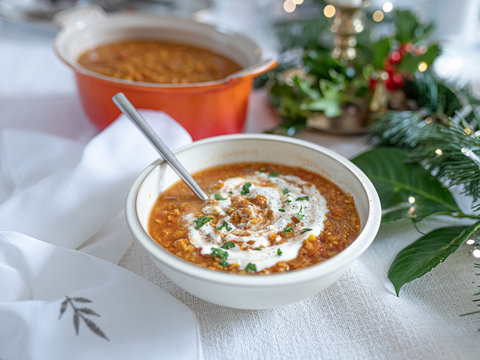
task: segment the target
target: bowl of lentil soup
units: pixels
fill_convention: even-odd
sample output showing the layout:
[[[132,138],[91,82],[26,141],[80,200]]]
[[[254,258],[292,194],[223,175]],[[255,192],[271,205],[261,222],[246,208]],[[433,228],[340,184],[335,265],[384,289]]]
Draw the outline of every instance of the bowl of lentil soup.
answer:
[[[107,14],[97,6],[91,6],[86,8],[67,10],[56,15],[55,20],[62,28],[56,36],[54,42],[54,49],[59,58],[73,70],[80,99],[84,110],[91,122],[99,129],[103,129],[118,117],[120,112],[110,99],[118,92],[124,92],[137,108],[165,111],[182,125],[195,139],[224,134],[238,133],[242,131],[246,118],[247,108],[254,77],[274,67],[278,63],[273,59],[264,59],[261,50],[254,41],[242,35],[223,31],[214,26],[179,17],[144,13],[117,13]]]
[[[176,155],[210,198],[203,203],[181,182],[176,174],[161,160],[154,162],[139,175],[129,192],[126,203],[126,217],[131,233],[145,249],[157,267],[176,284],[192,294],[210,302],[229,307],[247,309],[260,309],[287,305],[316,294],[330,285],[366,250],[376,235],[380,224],[381,208],[378,196],[371,182],[353,163],[332,151],[307,141],[267,134],[243,134],[221,136],[197,141],[176,151]]]

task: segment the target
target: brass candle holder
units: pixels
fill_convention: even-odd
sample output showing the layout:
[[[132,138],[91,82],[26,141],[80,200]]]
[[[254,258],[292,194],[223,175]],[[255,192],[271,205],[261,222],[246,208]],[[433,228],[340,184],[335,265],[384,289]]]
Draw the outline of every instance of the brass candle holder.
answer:
[[[356,36],[364,29],[362,9],[365,4],[365,0],[332,0],[331,5],[335,6],[335,16],[330,29],[335,34],[334,45],[332,52],[332,57],[339,59],[344,62],[348,63],[355,59],[357,55],[356,47],[357,43]],[[347,103],[342,106],[342,114],[337,117],[328,117],[323,114],[316,114],[307,119],[307,126],[312,129],[320,130],[326,132],[345,135],[354,135],[366,133],[369,112],[368,101],[357,101],[353,103]]]
[[[343,1],[332,4],[335,6],[336,10],[334,19],[330,29],[335,35],[334,43],[334,47],[332,51],[332,55],[334,58],[338,58],[345,61],[349,61],[355,59],[356,55],[356,46],[357,42],[356,37],[365,28],[362,19],[362,10],[363,2],[358,6],[342,5]],[[347,3],[356,3],[347,1]]]

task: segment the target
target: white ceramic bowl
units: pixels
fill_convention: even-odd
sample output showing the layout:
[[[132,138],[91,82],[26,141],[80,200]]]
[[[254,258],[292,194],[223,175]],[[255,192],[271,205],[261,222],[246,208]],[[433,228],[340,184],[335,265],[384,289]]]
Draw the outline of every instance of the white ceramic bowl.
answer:
[[[287,305],[316,294],[336,281],[349,265],[365,251],[374,239],[380,226],[381,214],[381,205],[376,191],[369,179],[353,163],[332,151],[309,142],[281,136],[258,134],[242,134],[214,137],[195,142],[176,151],[176,155],[189,172],[193,172],[227,163],[264,161],[302,167],[320,174],[334,182],[353,196],[361,220],[361,231],[357,239],[343,251],[328,260],[306,268],[289,272],[267,275],[246,275],[232,274],[206,269],[188,262],[170,253],[155,242],[147,233],[147,223],[153,206],[160,193],[180,179],[164,161],[159,160],[148,166],[135,181],[128,195],[126,206],[126,217],[131,232],[148,253],[157,267],[176,284],[190,293],[210,302],[229,307],[245,309],[261,309]]]

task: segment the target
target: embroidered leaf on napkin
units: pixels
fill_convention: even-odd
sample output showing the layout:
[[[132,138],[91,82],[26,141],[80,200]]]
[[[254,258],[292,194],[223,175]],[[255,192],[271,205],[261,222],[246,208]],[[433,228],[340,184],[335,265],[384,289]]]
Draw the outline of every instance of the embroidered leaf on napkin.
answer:
[[[87,303],[91,303],[92,301],[86,298],[82,297],[75,297],[71,299],[76,302]]]
[[[78,311],[85,314],[90,315],[92,315],[100,317],[101,316],[94,311],[94,310],[87,308],[78,308]]]
[[[461,212],[454,198],[448,189],[419,164],[406,162],[407,152],[396,148],[379,147],[362,154],[352,160],[355,164],[363,170],[373,183],[379,195],[384,211],[382,218],[382,223],[392,223],[409,219],[414,222],[418,222],[429,216],[437,214]]]
[[[63,314],[66,310],[68,303],[68,298],[66,298],[61,304],[60,310],[59,319],[61,318]]]
[[[418,239],[398,253],[389,270],[388,276],[393,285],[398,296],[402,286],[422,276],[433,269],[437,265],[442,262],[477,231],[480,227],[480,220],[471,226],[459,226],[445,227],[434,230]]]
[[[85,317],[83,319],[88,328],[97,335],[109,341],[109,340],[103,331],[99,328],[97,324],[96,324],[91,320]]]
[[[82,303],[91,303],[92,301],[86,298],[80,297],[71,298],[66,296],[64,301],[62,303],[61,302],[59,320],[66,310],[69,304],[71,306],[74,312],[73,318],[73,322],[76,335],[79,336],[80,318],[85,324],[92,332],[108,341],[110,340],[97,324],[87,317],[87,315],[95,316],[99,317],[101,316],[92,309],[88,308],[78,308],[75,304],[75,302]]]
[[[74,324],[75,331],[77,336],[79,335],[79,320],[80,316],[78,312],[76,311],[75,311],[73,320]]]

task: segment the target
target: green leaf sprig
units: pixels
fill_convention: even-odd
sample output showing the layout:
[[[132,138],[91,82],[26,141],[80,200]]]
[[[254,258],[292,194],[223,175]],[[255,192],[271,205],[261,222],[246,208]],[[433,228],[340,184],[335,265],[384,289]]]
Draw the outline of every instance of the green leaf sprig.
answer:
[[[204,215],[201,216],[195,220],[194,221],[195,225],[195,229],[198,230],[203,226],[209,222],[210,221],[214,219],[213,217],[208,217]]]
[[[216,257],[221,259],[220,264],[222,266],[227,266],[228,264],[226,260],[228,257],[228,252],[220,248],[213,248],[212,246],[211,250],[212,250],[211,256],[214,257]]]
[[[247,183],[243,185],[241,192],[241,195],[245,195],[249,193],[250,193],[250,189],[252,185],[252,183],[248,182]]]
[[[245,269],[248,272],[255,272],[257,271],[256,266],[256,265],[252,263],[248,263]]]
[[[222,225],[218,226],[217,229],[217,230],[221,230],[224,229],[228,232],[230,232],[232,229],[232,227],[230,227],[227,221],[223,221]]]
[[[475,223],[469,226],[454,226],[437,229],[425,234],[410,245],[399,252],[389,268],[388,277],[394,286],[397,296],[404,285],[422,276],[441,263],[469,238],[475,234],[480,228],[480,216],[463,213],[450,192],[436,177],[418,163],[412,163],[407,160],[410,150],[388,147],[379,147],[355,157],[352,161],[364,171],[373,183],[380,197],[384,211],[382,218],[382,224],[404,221],[409,220],[415,223],[419,222],[430,216],[437,215],[445,215],[456,218],[465,218],[476,219]]]
[[[214,195],[215,200],[219,201],[226,200],[228,199],[226,198],[225,198],[220,194],[217,193],[215,194]]]

